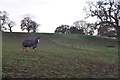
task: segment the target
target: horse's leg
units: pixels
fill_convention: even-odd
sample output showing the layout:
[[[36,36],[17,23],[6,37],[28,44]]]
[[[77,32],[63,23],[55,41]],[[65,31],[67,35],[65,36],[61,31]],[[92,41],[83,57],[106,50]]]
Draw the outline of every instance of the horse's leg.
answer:
[[[26,47],[23,47],[22,52],[27,52],[27,51]]]
[[[25,48],[25,52],[27,52],[26,46]]]
[[[24,46],[22,49],[22,52],[26,51],[25,50]]]
[[[35,50],[35,48],[33,48],[33,53]]]
[[[35,52],[35,49],[33,49],[33,52]]]
[[[34,46],[33,48],[33,52],[34,52],[36,48]]]

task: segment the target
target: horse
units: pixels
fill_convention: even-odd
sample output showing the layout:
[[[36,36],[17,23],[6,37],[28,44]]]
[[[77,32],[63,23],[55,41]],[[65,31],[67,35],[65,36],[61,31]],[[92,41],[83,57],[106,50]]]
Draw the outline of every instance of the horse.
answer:
[[[38,48],[37,47],[38,42],[39,44],[39,40],[40,38],[39,37],[32,39],[24,39],[22,42],[22,47],[24,48],[21,50],[27,52],[27,48],[26,50],[27,47],[32,47],[33,49],[33,53],[35,50],[34,49]]]

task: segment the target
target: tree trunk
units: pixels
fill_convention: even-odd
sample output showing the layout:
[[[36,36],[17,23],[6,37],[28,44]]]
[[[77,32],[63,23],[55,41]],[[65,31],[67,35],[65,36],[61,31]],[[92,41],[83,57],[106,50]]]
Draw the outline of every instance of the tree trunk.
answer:
[[[118,26],[117,33],[118,45],[120,48],[120,26]]]
[[[117,38],[119,43],[120,39],[120,29],[119,20],[116,20],[115,23],[116,23],[116,27],[115,27],[117,31]]]
[[[0,32],[2,29],[1,28],[3,27],[0,26]]]
[[[2,26],[0,21],[0,32],[2,30]]]
[[[33,33],[36,33],[36,30],[33,30]]]
[[[10,27],[9,31],[10,29],[10,33],[12,33],[12,29]]]
[[[28,28],[28,33],[30,33],[30,30]]]

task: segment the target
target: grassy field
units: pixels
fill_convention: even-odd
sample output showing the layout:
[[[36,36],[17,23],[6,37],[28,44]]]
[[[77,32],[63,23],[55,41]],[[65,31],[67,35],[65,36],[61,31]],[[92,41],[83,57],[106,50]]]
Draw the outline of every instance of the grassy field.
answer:
[[[97,37],[93,36],[87,36],[75,34],[69,35],[71,34],[51,34],[46,33],[37,34],[36,36],[40,36],[40,42],[35,52],[31,52],[33,51],[29,47],[28,52],[21,52],[22,47],[21,46],[21,41],[27,36],[35,36],[34,34],[29,35],[24,33],[11,33],[13,34],[7,33],[3,33],[2,59],[2,67],[3,69],[2,74],[3,78],[7,77],[18,78],[44,78],[90,78],[117,78],[118,76],[118,49],[117,40],[110,39]]]

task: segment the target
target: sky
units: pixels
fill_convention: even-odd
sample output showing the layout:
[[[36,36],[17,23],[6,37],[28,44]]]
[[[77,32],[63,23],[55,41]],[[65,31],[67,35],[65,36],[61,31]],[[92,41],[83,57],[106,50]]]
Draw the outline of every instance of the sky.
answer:
[[[85,14],[83,10],[83,9],[86,4],[86,1],[88,0],[0,0],[0,11],[6,11],[9,15],[10,20],[14,21],[16,22],[16,26],[12,28],[13,32],[21,32],[20,25],[20,21],[26,16],[30,16],[32,19],[33,20],[40,24],[39,28],[37,32],[46,33],[54,33],[55,29],[59,26],[63,24],[65,24],[71,26],[72,26],[74,22],[79,20],[83,20],[85,16]],[[93,18],[91,18],[86,21],[88,22],[95,22],[95,19]]]

